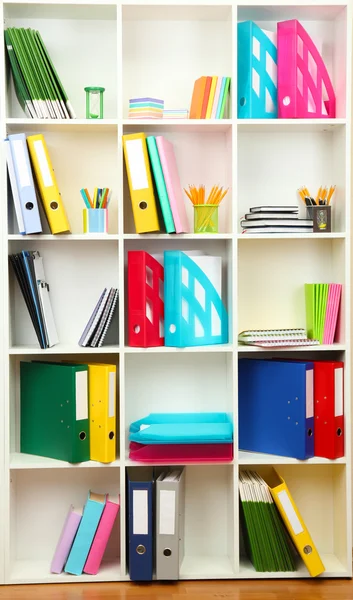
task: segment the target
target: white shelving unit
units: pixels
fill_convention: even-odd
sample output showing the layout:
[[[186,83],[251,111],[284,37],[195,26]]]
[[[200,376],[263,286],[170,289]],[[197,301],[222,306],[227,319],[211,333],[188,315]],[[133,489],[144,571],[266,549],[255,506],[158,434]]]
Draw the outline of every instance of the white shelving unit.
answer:
[[[351,6],[340,0],[314,0],[309,7],[304,1],[256,0],[181,0],[31,1],[0,1],[0,17],[5,26],[36,27],[41,33],[79,118],[74,121],[27,120],[21,112],[5,62],[4,49],[0,43],[0,104],[1,136],[15,132],[44,132],[72,229],[72,235],[52,236],[48,229],[41,235],[26,237],[18,235],[12,203],[6,201],[8,191],[4,155],[1,161],[1,277],[0,312],[2,319],[0,378],[3,393],[0,416],[0,584],[84,581],[119,581],[128,579],[126,560],[126,468],[137,464],[128,459],[128,429],[131,421],[153,411],[226,411],[234,415],[234,460],[228,464],[186,465],[185,558],[181,566],[180,579],[308,577],[303,564],[296,573],[257,573],[239,550],[238,471],[243,466],[253,466],[260,472],[273,465],[286,480],[327,567],[323,577],[351,577],[351,540],[350,279],[351,31],[352,21]],[[345,457],[336,461],[315,458],[304,461],[237,451],[237,364],[240,357],[254,355],[332,358],[345,360]],[[19,362],[40,357],[51,361],[86,358],[117,364],[120,453],[111,466],[92,462],[75,465],[19,453]],[[226,300],[230,323],[230,344],[196,348],[128,348],[126,334],[126,266],[128,249],[156,252],[171,249],[200,249],[223,257]],[[250,18],[274,31],[278,20],[298,18],[321,43],[337,94],[337,120],[237,120],[236,115],[237,22]],[[134,228],[122,152],[122,133],[141,132],[163,134],[174,143],[182,185],[203,182],[207,187],[219,181],[231,189],[220,209],[219,235],[137,235]],[[107,552],[108,559],[97,576],[50,575],[49,565],[68,506],[83,504],[88,488],[98,492],[121,493],[120,519]],[[336,345],[277,352],[237,346],[237,332],[248,328],[297,327],[305,325],[304,282],[341,282],[343,286],[342,317]],[[315,190],[322,182],[337,183],[337,196],[333,209],[333,233],[322,235],[241,235],[238,221],[252,204],[294,202],[300,184]],[[165,99],[166,108],[189,107],[194,79],[208,73],[232,75],[231,118],[220,121],[129,121],[127,117],[129,97],[151,95]],[[61,344],[46,351],[40,350],[16,282],[8,270],[7,255],[23,249],[39,250],[44,259]],[[82,349],[76,344],[102,287],[115,285],[120,289],[119,328],[114,345],[97,349]],[[100,185],[113,188],[108,237],[82,235],[82,207],[78,189]],[[84,86],[104,85],[104,121],[85,121]],[[193,207],[186,205],[191,220]]]

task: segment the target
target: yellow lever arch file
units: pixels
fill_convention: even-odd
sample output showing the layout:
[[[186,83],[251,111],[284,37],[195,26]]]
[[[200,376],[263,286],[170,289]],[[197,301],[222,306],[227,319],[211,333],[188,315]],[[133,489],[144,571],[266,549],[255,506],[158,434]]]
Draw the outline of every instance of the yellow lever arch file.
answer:
[[[315,577],[326,571],[308,530],[297,508],[285,482],[282,477],[281,478],[273,468],[271,476],[265,479],[269,487],[275,503],[280,513],[292,540],[305,564],[311,576]]]
[[[98,462],[107,463],[113,462],[116,458],[116,365],[92,363],[88,365],[89,393],[89,410],[90,432],[90,459]]]
[[[146,141],[144,133],[136,133],[138,134],[123,135],[123,147],[131,199],[133,213],[136,231],[138,233],[143,233],[156,231],[160,230],[155,197],[154,194],[150,167]]]
[[[70,231],[70,227],[60,193],[44,136],[40,134],[27,137],[27,142],[31,159],[44,208],[52,234],[56,234]]]

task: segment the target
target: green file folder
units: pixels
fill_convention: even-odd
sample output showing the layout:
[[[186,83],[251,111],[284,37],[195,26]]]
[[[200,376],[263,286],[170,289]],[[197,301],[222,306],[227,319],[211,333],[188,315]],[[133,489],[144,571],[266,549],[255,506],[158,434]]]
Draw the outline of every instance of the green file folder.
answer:
[[[167,233],[175,233],[175,229],[173,217],[168,194],[165,182],[157,145],[155,136],[148,136],[146,139],[147,147],[153,174],[164,222]]]
[[[29,117],[35,118],[36,114],[31,99],[30,94],[23,76],[21,70],[21,69],[14,51],[9,34],[7,30],[4,31],[5,40],[12,73],[13,75],[14,85],[17,97],[22,108],[25,112],[28,118]]]
[[[79,365],[39,362],[21,362],[20,374],[21,394],[21,452],[76,463],[90,460],[89,439],[88,396],[88,365]]]

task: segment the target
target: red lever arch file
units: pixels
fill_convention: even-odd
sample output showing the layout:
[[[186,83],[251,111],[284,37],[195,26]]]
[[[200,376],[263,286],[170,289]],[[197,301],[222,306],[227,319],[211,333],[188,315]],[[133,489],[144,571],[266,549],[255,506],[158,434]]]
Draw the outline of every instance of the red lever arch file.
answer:
[[[129,346],[138,347],[164,346],[164,311],[163,288],[164,279],[163,256],[153,256],[144,251],[128,251],[128,342]]]
[[[315,426],[314,452],[315,456],[322,457],[329,459],[336,459],[344,456],[344,363],[336,361],[314,361],[314,404]]]

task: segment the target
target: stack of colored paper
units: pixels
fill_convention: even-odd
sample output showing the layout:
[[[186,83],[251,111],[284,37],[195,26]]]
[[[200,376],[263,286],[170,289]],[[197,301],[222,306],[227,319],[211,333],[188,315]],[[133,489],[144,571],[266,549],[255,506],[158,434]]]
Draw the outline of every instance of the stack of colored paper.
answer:
[[[129,458],[136,461],[149,463],[157,460],[161,463],[179,462],[208,461],[218,462],[231,461],[233,457],[233,425],[226,413],[153,413],[142,419],[130,424],[130,451]]]
[[[283,572],[296,571],[294,553],[282,520],[277,510],[266,482],[254,471],[239,471],[239,487],[242,529],[247,553],[257,572]]]
[[[306,317],[307,323],[307,332],[308,338],[317,338],[321,343],[328,344],[333,344],[337,325],[340,304],[342,284],[305,284]]]
[[[169,110],[164,110],[163,117],[167,119],[188,119],[189,117],[189,111],[186,109],[167,109]]]
[[[142,98],[134,98],[129,100],[129,118],[142,119],[148,119],[152,118],[157,119],[163,118],[164,104],[164,100],[148,97]]]
[[[218,76],[209,77],[203,76],[195,81],[191,103],[190,114],[190,119],[221,119],[229,116],[229,111],[228,102],[231,77],[216,77]]]

